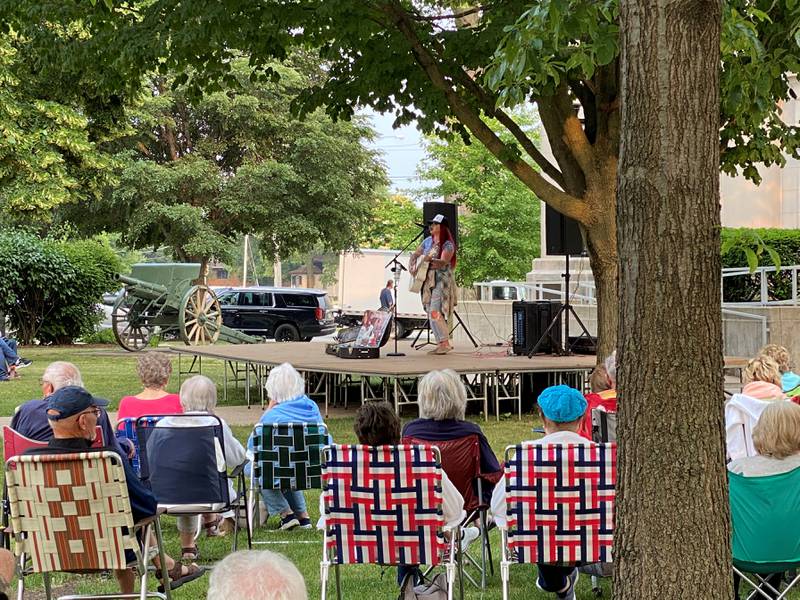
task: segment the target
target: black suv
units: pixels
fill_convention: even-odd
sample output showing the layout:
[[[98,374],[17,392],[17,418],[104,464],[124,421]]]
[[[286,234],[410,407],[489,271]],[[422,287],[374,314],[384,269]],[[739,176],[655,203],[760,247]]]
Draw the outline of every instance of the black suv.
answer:
[[[323,291],[298,288],[251,287],[253,288],[228,288],[216,291],[221,306],[224,325],[251,335],[273,338],[277,341],[309,341],[315,336],[323,336],[333,333],[335,329],[333,315],[329,316],[327,294]]]

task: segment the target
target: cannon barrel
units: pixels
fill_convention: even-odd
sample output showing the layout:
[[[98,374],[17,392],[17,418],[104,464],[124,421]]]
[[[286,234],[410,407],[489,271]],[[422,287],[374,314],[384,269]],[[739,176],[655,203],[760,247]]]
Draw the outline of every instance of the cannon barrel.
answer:
[[[133,295],[138,296],[145,297],[149,299],[156,299],[168,293],[168,289],[164,286],[140,280],[124,275],[117,275],[117,279],[121,282],[135,288]]]

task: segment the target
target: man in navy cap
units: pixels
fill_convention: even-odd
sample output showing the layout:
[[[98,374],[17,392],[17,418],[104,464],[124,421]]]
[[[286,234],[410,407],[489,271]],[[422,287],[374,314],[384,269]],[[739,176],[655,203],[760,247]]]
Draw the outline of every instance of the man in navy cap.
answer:
[[[546,435],[540,439],[522,443],[535,445],[554,444],[593,445],[593,442],[578,434],[587,408],[587,401],[579,391],[566,385],[559,385],[546,388],[537,399],[539,413],[542,419]],[[554,593],[558,599],[575,600],[575,584],[578,578],[578,567],[537,563],[538,574],[537,586],[544,591]],[[507,519],[506,510],[506,492],[504,477],[494,488],[491,503],[491,510],[496,523],[501,526],[505,525]]]
[[[101,410],[109,404],[107,400],[92,396],[87,390],[79,386],[66,386],[54,392],[47,397],[47,419],[54,433],[47,447],[30,449],[24,454],[54,454],[109,451],[118,452],[113,447],[91,448]],[[152,493],[143,485],[126,460],[119,460],[125,471],[126,481],[134,524],[155,514],[157,510],[157,502]],[[171,590],[202,575],[205,570],[194,564],[185,567],[166,556],[167,567],[171,581]],[[134,590],[134,572],[130,569],[115,572],[123,594],[132,594]]]

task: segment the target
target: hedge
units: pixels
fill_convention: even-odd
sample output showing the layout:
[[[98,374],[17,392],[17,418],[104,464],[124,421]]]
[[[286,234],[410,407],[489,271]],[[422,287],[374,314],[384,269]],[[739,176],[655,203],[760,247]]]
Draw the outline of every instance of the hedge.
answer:
[[[723,267],[749,267],[755,264],[759,266],[774,266],[776,257],[782,266],[800,265],[800,230],[788,229],[770,229],[722,228],[722,248],[721,255]],[[746,275],[723,278],[723,297],[726,302],[760,301],[760,275]],[[785,300],[791,298],[791,273],[785,270],[767,275],[769,300]]]
[[[120,272],[121,264],[115,252],[107,243],[95,240],[61,241],[42,239],[28,233],[12,230],[0,230],[0,312],[5,313],[10,327],[24,345],[32,342],[70,344],[75,338],[92,333],[102,317],[102,311],[97,306],[102,300],[102,294],[117,287],[115,276]]]

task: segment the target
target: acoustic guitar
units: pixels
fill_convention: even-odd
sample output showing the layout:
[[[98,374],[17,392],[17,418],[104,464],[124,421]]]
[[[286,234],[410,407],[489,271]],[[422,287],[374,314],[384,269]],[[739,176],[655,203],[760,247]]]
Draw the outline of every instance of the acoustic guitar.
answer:
[[[409,287],[409,291],[415,293],[420,293],[427,277],[428,271],[430,267],[430,261],[422,260],[424,255],[417,261],[417,269],[416,273],[412,278]]]

